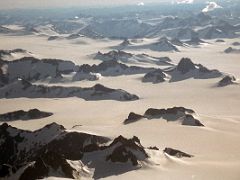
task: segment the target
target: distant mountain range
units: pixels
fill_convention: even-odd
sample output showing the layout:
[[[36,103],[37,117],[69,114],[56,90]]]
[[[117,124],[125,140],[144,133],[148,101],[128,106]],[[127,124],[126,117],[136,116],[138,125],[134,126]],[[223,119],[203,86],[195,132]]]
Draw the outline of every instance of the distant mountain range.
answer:
[[[176,7],[176,12],[172,11],[174,6],[168,9],[166,5],[166,10],[157,12],[153,11],[146,12],[141,10],[134,15],[132,13],[118,14],[112,14],[107,16],[93,15],[84,15],[79,13],[76,18],[66,16],[62,19],[56,16],[52,15],[46,18],[34,17],[31,20],[25,16],[20,19],[27,19],[27,21],[19,20],[19,16],[23,16],[24,12],[16,17],[13,11],[11,16],[11,12],[8,12],[10,15],[0,14],[1,19],[0,24],[0,33],[20,34],[29,34],[44,35],[50,37],[51,40],[57,39],[57,37],[63,37],[69,39],[79,38],[85,36],[89,38],[93,38],[132,39],[143,38],[147,37],[150,38],[166,36],[172,38],[176,38],[182,40],[191,39],[193,33],[197,34],[200,39],[230,38],[239,37],[240,28],[239,19],[239,15],[237,12],[238,6],[232,7],[230,4],[223,8],[208,12],[195,11],[194,6],[189,6],[188,12],[183,12]],[[4,26],[12,23],[22,27],[19,31]],[[129,45],[128,41],[121,45]],[[28,17],[32,17],[30,13]]]

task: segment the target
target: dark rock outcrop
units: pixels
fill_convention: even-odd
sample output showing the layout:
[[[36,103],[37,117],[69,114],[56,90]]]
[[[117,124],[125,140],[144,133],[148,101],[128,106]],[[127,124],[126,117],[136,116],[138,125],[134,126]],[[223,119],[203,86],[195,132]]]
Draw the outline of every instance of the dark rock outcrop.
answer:
[[[128,119],[127,118],[124,122],[124,124],[127,124],[135,122],[140,120],[144,118],[149,119],[147,120],[154,119],[164,119],[168,121],[178,121],[182,124],[180,125],[191,126],[204,126],[200,121],[194,118],[192,114],[196,113],[193,110],[184,108],[185,107],[172,107],[174,108],[162,109],[158,109],[150,108],[143,114],[145,115],[139,115],[132,112],[129,114]]]
[[[168,155],[177,157],[178,158],[186,157],[189,158],[193,157],[193,155],[188,154],[184,152],[174,149],[170,148],[166,148],[162,151],[164,151],[164,153],[168,154]]]
[[[224,74],[219,71],[214,69],[209,69],[204,66],[200,64],[195,64],[188,58],[182,58],[178,64],[175,68],[165,70],[164,72],[170,76],[171,77],[169,81],[172,82],[174,82],[184,80],[189,78],[200,79],[205,79],[221,77]]]
[[[220,42],[221,43],[225,42],[225,41],[221,39],[218,39],[214,42]]]
[[[106,53],[104,53],[98,52],[94,58],[95,59],[99,59],[103,61],[114,60],[116,61],[123,57],[128,58],[132,57],[134,55],[130,53],[127,53],[123,51],[118,50],[118,51],[113,50],[111,51],[110,51]]]
[[[66,178],[77,179],[81,178],[79,177],[81,176],[76,176],[77,169],[74,169],[67,161],[64,156],[56,153],[57,152],[48,151],[37,158],[35,162],[27,167],[21,175],[19,179],[20,180],[30,180],[41,179],[47,177],[51,174],[51,176],[55,175],[56,177],[58,176]]]
[[[15,49],[11,50],[0,50],[0,58],[2,58],[4,56],[9,56],[13,53],[27,53],[27,51],[23,49]]]
[[[160,83],[165,81],[166,75],[161,69],[157,69],[157,70],[152,71],[146,74],[145,75],[142,80],[142,82],[149,82],[156,83]]]
[[[113,76],[126,75],[137,74],[141,74],[149,72],[155,69],[153,68],[149,68],[134,66],[128,66],[119,62],[115,60],[106,60],[108,61],[103,61],[103,62],[97,65],[95,65],[95,64],[91,66],[87,64],[82,65],[78,67],[77,74],[75,75],[76,77],[78,73],[98,73],[102,75],[103,76]]]
[[[155,57],[144,53],[140,54],[134,54],[128,53],[124,51],[119,50],[117,51],[113,50],[106,53],[104,53],[98,52],[94,57],[94,59],[97,59],[103,61],[117,61],[125,63],[143,63],[154,64],[159,65],[172,66],[171,61],[171,59],[167,57]]]
[[[74,72],[75,66],[74,62],[55,59],[40,59],[42,60],[32,57],[25,57],[20,59],[12,61],[6,61],[0,60],[0,68],[4,68],[5,66],[5,73],[4,73],[9,82],[12,82],[19,78],[21,78],[32,82],[40,80],[45,80],[49,77],[51,81],[58,81],[62,79],[62,75],[67,74]]]
[[[131,45],[131,43],[128,39],[124,39],[122,43],[121,42],[120,46],[127,46]]]
[[[20,176],[19,179],[23,180],[27,179],[31,180],[43,178],[50,176],[77,179],[81,178],[81,167],[89,165],[87,161],[95,161],[95,157],[93,160],[92,158],[97,156],[97,162],[108,163],[109,161],[113,163],[118,162],[122,163],[123,168],[125,166],[127,167],[119,172],[123,173],[134,169],[140,162],[145,160],[149,157],[144,148],[141,144],[139,139],[136,137],[129,139],[120,136],[114,139],[109,145],[104,145],[110,141],[110,139],[102,136],[98,136],[80,132],[66,131],[64,127],[54,123],[48,125],[36,131],[28,131],[22,130],[12,127],[5,123],[5,124],[0,125],[0,148],[1,152],[0,157],[0,177],[10,177],[17,172]],[[96,169],[95,174],[100,169],[99,164],[92,163]],[[111,175],[111,172],[106,173]]]
[[[23,80],[20,79],[2,88],[0,88],[0,98],[18,98],[22,97],[33,98],[57,98],[76,97],[81,98],[87,100],[113,100],[124,101],[139,100],[138,96],[129,93],[123,90],[119,89],[113,89],[105,87],[99,84],[96,85],[92,87],[87,88],[73,87],[50,86],[38,85],[34,85],[27,81]]]
[[[37,109],[30,109],[29,111],[25,111],[21,110],[7,113],[3,114],[0,114],[0,121],[10,121],[21,120],[25,120],[38,119],[48,117],[54,114],[49,112],[44,112]]]
[[[234,76],[228,76],[230,75],[226,76],[221,80],[218,82],[218,86],[221,87],[233,84],[235,83],[236,79]]]
[[[178,64],[176,68],[176,70],[177,70],[183,74],[184,74],[192,70],[196,69],[195,64],[190,60],[192,59],[186,58],[182,58]]]
[[[122,136],[117,137],[119,138],[114,139],[114,141],[108,146],[114,149],[113,150],[112,153],[107,156],[106,159],[107,161],[116,162],[126,163],[126,162],[130,161],[134,167],[135,166],[138,165],[138,161],[140,160],[144,160],[149,157],[141,144],[139,139],[136,137],[135,136],[131,139],[127,139]]]
[[[145,118],[141,115],[137,114],[133,112],[131,112],[128,117],[124,122],[124,124],[127,124],[135,122],[143,118]]]
[[[148,147],[148,149],[153,150],[159,150],[159,148],[155,146],[150,146],[152,147]]]
[[[72,171],[78,171],[77,169],[73,169],[66,160],[79,160],[83,157],[84,151],[85,146],[93,144],[98,145],[103,144],[109,141],[110,139],[105,137],[92,135],[90,134],[74,132],[67,132],[64,127],[55,123],[50,124],[36,131],[28,131],[22,130],[12,127],[5,123],[0,126],[0,141],[1,139],[0,148],[1,152],[0,157],[0,171],[1,177],[11,175],[13,168],[15,172],[19,169],[23,167],[28,166],[27,167],[22,174],[20,179],[34,179],[42,177],[47,177],[50,171],[54,171],[55,173],[59,173],[58,169],[64,172],[55,176],[60,176],[73,178],[73,174],[78,174]]]
[[[240,49],[237,49],[235,48],[230,47],[226,49],[225,48],[224,53],[230,54],[228,53],[240,53]]]
[[[163,38],[160,38],[158,42],[154,43],[149,45],[149,48],[154,51],[172,51],[179,52],[178,48],[166,37],[161,37]]]
[[[130,139],[120,136],[116,138],[109,144],[110,138],[80,132],[68,131],[62,126],[55,123],[50,124],[36,131],[30,131],[22,130],[12,127],[5,123],[0,126],[0,178],[4,177],[10,179],[16,174],[20,180],[30,180],[41,179],[49,176],[63,178],[80,179],[83,174],[91,176],[96,179],[124,173],[141,168],[141,164],[143,161],[148,162],[147,160],[149,156],[136,135]],[[188,157],[187,153],[168,148],[165,149],[166,153],[179,157]],[[148,150],[160,151],[157,147],[153,146],[148,148]],[[89,168],[93,168],[95,169],[93,173],[85,171]]]

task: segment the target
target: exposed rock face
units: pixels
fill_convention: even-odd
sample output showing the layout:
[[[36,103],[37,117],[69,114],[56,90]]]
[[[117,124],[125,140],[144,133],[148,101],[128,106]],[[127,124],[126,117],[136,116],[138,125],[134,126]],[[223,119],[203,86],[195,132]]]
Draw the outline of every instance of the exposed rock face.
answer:
[[[192,59],[186,58],[182,58],[176,68],[176,70],[177,70],[183,74],[184,74],[192,70],[196,69],[195,64],[190,60]]]
[[[159,150],[159,148],[155,146],[150,146],[152,147],[148,147],[148,149],[155,150]]]
[[[95,59],[99,59],[104,61],[113,60],[119,60],[121,58],[126,57],[124,58],[129,58],[133,56],[131,53],[127,53],[123,51],[117,50],[119,51],[112,50],[114,51],[107,52],[109,53],[104,53],[98,52],[94,58]]]
[[[225,42],[225,41],[221,39],[218,39],[214,42]]]
[[[0,50],[0,58],[2,58],[4,56],[9,56],[13,53],[27,53],[27,51],[22,49],[15,49],[11,50]]]
[[[103,145],[110,141],[109,138],[78,132],[66,131],[64,127],[54,123],[46,126],[36,131],[25,131],[14,128],[5,123],[5,124],[0,125],[0,148],[1,152],[0,157],[0,177],[7,177],[11,178],[13,174],[17,173],[20,174],[18,179],[23,180],[27,179],[31,180],[43,178],[50,176],[57,177],[62,177],[75,179],[79,179],[81,176],[83,166],[88,167],[88,161],[95,161],[96,158],[103,165],[110,162],[117,163],[121,162],[123,167],[126,166],[122,173],[133,170],[129,165],[133,167],[139,165],[140,161],[144,161],[149,157],[144,148],[141,144],[139,139],[134,136],[131,140],[120,136],[113,140],[111,144],[107,146]],[[97,172],[99,167],[98,164],[92,163]],[[83,164],[84,161],[87,164]]]
[[[94,57],[94,59],[97,59],[103,61],[110,61],[112,60],[127,63],[144,63],[162,65],[169,66],[173,65],[169,62],[171,62],[171,59],[167,57],[154,57],[144,53],[140,54],[133,54],[122,51],[116,51],[112,50],[114,51],[109,51],[108,53],[104,53],[98,52]]]
[[[0,126],[0,137],[1,141],[0,146],[1,151],[0,158],[0,164],[7,164],[17,168],[23,163],[35,156],[38,150],[39,150],[51,141],[53,137],[57,137],[56,136],[61,134],[65,130],[64,127],[54,123],[50,124],[39,130],[33,132],[29,131],[20,130],[16,128],[12,127],[5,123]]]
[[[139,74],[146,73],[150,71],[154,70],[154,68],[147,68],[135,66],[128,66],[124,64],[118,62],[114,60],[107,60],[109,61],[104,61],[101,63],[97,65],[93,65],[91,66],[86,64],[79,67],[75,76],[82,73],[87,73],[100,74],[103,76],[115,76],[122,75]]]
[[[178,48],[172,44],[170,40],[165,37],[162,37],[159,41],[151,45],[150,44],[150,49],[154,51],[175,51],[179,52]]]
[[[240,46],[240,42],[233,42],[232,45],[235,46]]]
[[[48,78],[49,78],[54,81],[62,79],[62,75],[64,74],[68,74],[74,71],[75,65],[75,64],[70,61],[59,60],[55,59],[45,59],[41,60],[31,57],[25,57],[18,60],[10,61],[1,61],[0,66],[1,69],[5,66],[5,74],[6,78],[8,78],[9,82],[12,82],[19,78],[21,78],[30,81],[44,80]]]
[[[127,124],[135,122],[143,118],[144,118],[144,116],[137,114],[133,112],[131,112],[128,117],[124,122],[124,124]]]
[[[124,101],[139,100],[138,96],[129,93],[123,90],[119,89],[111,89],[98,84],[92,87],[88,88],[72,87],[68,87],[54,86],[50,87],[41,85],[34,85],[27,81],[23,80],[18,80],[4,87],[0,88],[0,98],[18,98],[22,97],[33,98],[56,98],[77,97],[82,98],[86,100],[113,100]]]
[[[50,36],[48,39],[48,41],[51,41],[56,40],[60,38],[59,36]]]
[[[240,53],[240,49],[236,49],[231,47],[228,48],[223,51],[228,54],[229,53]]]
[[[146,162],[149,157],[145,149],[141,144],[140,140],[135,136],[130,139],[120,136],[116,138],[109,144],[110,140],[109,138],[85,133],[70,131],[67,130],[62,126],[55,123],[50,124],[36,131],[30,131],[22,130],[12,127],[5,123],[0,126],[0,177],[8,178],[10,179],[13,177],[22,180],[30,180],[41,179],[49,176],[63,178],[80,179],[82,175],[93,176],[94,179],[98,179],[124,173],[141,167],[142,162]],[[188,157],[188,154],[167,147],[164,151],[171,155],[179,157]],[[148,150],[159,151],[157,147],[153,146],[148,148]],[[88,167],[95,170],[92,172],[88,171]]]
[[[172,69],[166,70],[165,69],[165,73],[169,74],[170,77],[171,75],[170,82],[172,82],[179,81],[190,78],[199,79],[205,79],[221,77],[223,74],[217,70],[211,70],[207,68],[200,64],[195,64],[188,58],[182,58],[176,67]]]
[[[120,136],[114,140],[110,145],[108,148],[113,148],[113,149],[112,153],[107,156],[106,160],[108,161],[125,163],[129,161],[131,162],[133,166],[139,165],[138,164],[138,160],[144,160],[149,157],[144,149],[144,147],[140,144],[140,140],[136,137],[135,136],[131,139],[127,139],[121,136]]]
[[[0,157],[0,173],[2,178],[8,174],[6,172],[12,172],[11,168],[15,171],[24,166],[28,166],[21,175],[20,179],[34,179],[38,178],[47,177],[52,170],[58,176],[62,177],[77,178],[73,176],[77,174],[72,171],[79,171],[70,166],[67,160],[79,160],[82,158],[84,151],[84,147],[91,144],[96,144],[96,145],[105,143],[110,140],[107,138],[84,133],[70,132],[65,131],[64,127],[54,123],[46,126],[36,131],[26,131],[17,129],[12,127],[7,124],[2,124],[0,127],[0,148],[1,152]],[[7,171],[5,166],[1,166],[6,163],[10,169]],[[61,169],[62,173],[58,171]]]
[[[157,83],[164,82],[166,77],[167,77],[166,74],[160,69],[156,69],[158,70],[155,70],[146,74],[145,75],[142,80],[142,82],[148,82]]]
[[[178,150],[170,148],[165,148],[164,151],[165,153],[171,156],[174,156],[178,158],[186,157],[189,158],[194,157],[191,155]]]
[[[193,110],[184,108],[185,107],[172,107],[174,108],[162,109],[156,109],[150,108],[143,114],[145,115],[139,115],[134,113],[130,113],[128,117],[129,118],[124,121],[124,124],[127,124],[138,121],[139,120],[145,118],[150,120],[151,119],[164,119],[168,121],[177,121],[181,123],[181,125],[192,126],[204,126],[200,121],[194,118],[192,114],[196,113]]]
[[[48,117],[52,115],[53,115],[53,113],[45,112],[41,111],[37,109],[32,109],[28,111],[19,110],[19,111],[10,112],[5,114],[0,114],[0,121],[8,121],[23,120],[38,119]]]
[[[77,72],[74,76],[73,75],[72,81],[79,81],[84,80],[95,81],[100,79],[101,78],[101,74],[99,73],[94,73],[90,72],[86,73],[82,71]]]
[[[123,47],[131,45],[131,43],[128,39],[124,39],[124,41],[119,45],[121,46],[125,46]]]
[[[57,177],[61,177],[75,179],[79,179],[81,175],[77,176],[74,176],[79,173],[77,173],[77,169],[74,169],[68,162],[64,157],[63,155],[60,155],[54,152],[49,151],[44,154],[38,157],[34,163],[28,166],[20,177],[19,180],[30,180],[41,179],[47,177],[51,174],[51,176],[55,175]]]
[[[4,67],[0,68],[0,87],[4,86],[9,83],[8,75],[7,75],[5,71],[4,73]],[[1,67],[1,63],[0,65]]]
[[[223,79],[218,82],[218,86],[221,87],[233,84],[235,83],[236,79],[234,76],[225,76]]]

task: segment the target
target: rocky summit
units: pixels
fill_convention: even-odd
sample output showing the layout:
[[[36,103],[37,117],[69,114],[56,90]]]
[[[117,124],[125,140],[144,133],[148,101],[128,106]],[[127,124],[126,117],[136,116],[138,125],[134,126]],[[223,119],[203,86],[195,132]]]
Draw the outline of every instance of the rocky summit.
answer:
[[[172,107],[174,108],[162,109],[158,109],[150,108],[145,111],[144,115],[141,115],[131,112],[128,117],[124,122],[124,124],[127,124],[135,122],[145,118],[150,120],[151,119],[164,119],[168,121],[166,122],[180,122],[181,125],[190,126],[204,126],[200,121],[194,118],[193,114],[195,113],[193,110],[184,108],[185,107]]]

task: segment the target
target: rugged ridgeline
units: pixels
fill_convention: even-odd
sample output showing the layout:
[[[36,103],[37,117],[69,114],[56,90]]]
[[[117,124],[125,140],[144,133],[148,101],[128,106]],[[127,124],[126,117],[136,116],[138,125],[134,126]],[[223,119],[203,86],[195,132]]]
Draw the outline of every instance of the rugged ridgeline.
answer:
[[[237,37],[240,28],[235,17],[234,25],[229,21],[225,18],[224,19],[218,16],[212,16],[206,13],[191,13],[191,15],[186,17],[182,17],[170,16],[165,17],[160,19],[162,20],[157,23],[148,23],[148,20],[144,19],[144,22],[140,21],[136,19],[129,18],[119,20],[119,19],[106,20],[96,21],[91,22],[89,26],[86,27],[79,31],[79,34],[82,34],[88,37],[96,37],[98,36],[112,38],[132,38],[155,37],[159,37],[160,35],[164,35],[169,37],[183,39],[190,39],[192,34],[193,33],[197,33],[200,38],[208,39],[223,38],[230,38]],[[106,27],[111,27],[111,29],[107,29]],[[156,14],[154,17],[156,18]]]
[[[14,49],[12,50],[0,50],[0,59],[14,59],[14,56],[20,57],[24,57],[26,56],[31,57],[32,55],[33,54],[23,49]]]
[[[193,110],[184,108],[185,107],[172,107],[174,108],[162,109],[158,109],[150,108],[143,114],[145,115],[140,115],[133,112],[130,113],[128,117],[124,122],[124,124],[128,124],[131,123],[136,122],[142,119],[149,119],[147,120],[156,119],[163,119],[167,121],[168,122],[176,122],[182,125],[189,126],[204,126],[200,121],[194,118],[194,114],[195,112]]]
[[[149,49],[153,51],[166,52],[179,52],[179,50],[175,44],[176,44],[176,40],[175,38],[175,42],[173,42],[169,39],[166,37],[161,37],[158,41],[153,43],[140,46],[138,47],[144,49]]]
[[[117,61],[113,60],[107,60],[109,61],[104,61],[101,63],[97,65],[90,65],[86,64],[82,65],[77,68],[77,71],[73,78],[75,80],[79,80],[83,73],[84,74],[99,74],[103,76],[115,76],[124,75],[139,74],[143,74],[151,71],[155,69],[153,68],[148,68],[136,66],[128,66]]]
[[[0,72],[1,79],[5,79],[5,81],[12,82],[20,78],[25,80],[34,82],[34,81],[50,79],[50,81],[55,82],[60,81],[63,77],[64,74],[68,74],[74,72],[75,64],[70,61],[59,60],[55,59],[40,59],[42,60],[32,57],[25,57],[20,59],[12,61],[6,61],[0,60],[0,66],[2,70],[1,74]]]
[[[78,97],[84,99],[88,101],[95,100],[109,100],[126,101],[139,100],[138,96],[129,93],[123,90],[119,89],[114,89],[108,88],[102,85],[98,84],[92,87],[87,88],[75,87],[50,86],[38,85],[34,85],[31,83],[25,80],[18,79],[12,83],[0,88],[0,98],[18,98],[22,97],[33,98],[59,98],[74,97]]]
[[[194,47],[198,46],[198,47],[206,42],[200,39],[197,33],[192,32],[191,35],[190,39],[185,40],[181,40],[175,37],[176,38],[171,38],[164,36],[163,36],[156,41],[154,42],[141,44],[137,43],[133,43],[130,45],[125,46],[121,45],[111,47],[114,49],[118,49],[122,54],[121,54],[125,59],[129,59],[131,58],[131,54],[125,54],[125,58],[123,55],[124,55],[122,50],[124,49],[129,50],[136,50],[148,49],[153,51],[164,52],[180,52],[180,50],[178,49],[185,47]],[[106,58],[102,58],[100,53],[99,55],[99,59],[105,59],[106,61],[108,54],[104,54]],[[112,57],[110,56],[109,56],[110,58]]]
[[[164,13],[160,13],[159,8],[152,9],[145,12],[141,11],[141,17],[137,17],[131,13],[125,13],[123,18],[113,14],[104,18],[102,16],[94,15],[95,16],[79,14],[77,19],[73,19],[65,20],[50,16],[47,25],[46,23],[46,19],[38,19],[30,13],[26,11],[23,16],[10,18],[6,15],[1,15],[1,21],[4,24],[20,24],[22,28],[21,30],[12,30],[4,26],[0,26],[0,33],[13,34],[28,34],[43,35],[49,37],[49,40],[56,40],[60,38],[73,39],[85,37],[96,39],[97,38],[102,38],[125,39],[121,46],[129,46],[127,39],[132,39],[150,37],[159,37],[163,35],[173,38],[184,39],[190,39],[192,33],[197,33],[201,39],[230,38],[239,37],[240,26],[239,25],[239,14],[235,12],[237,9],[238,4],[233,5],[229,8],[224,7],[222,13],[215,13],[201,12],[201,9],[195,10],[190,8],[188,13],[186,12],[179,12],[180,7],[173,10],[170,4],[171,8],[164,9]],[[19,17],[26,20],[19,21]]]
[[[129,171],[141,168],[143,162],[148,163],[148,159],[151,158],[147,152],[150,151],[159,151],[158,147],[145,149],[141,144],[140,140],[136,137],[129,139],[120,136],[116,138],[111,142],[110,138],[80,132],[68,131],[62,126],[55,123],[50,124],[36,131],[26,131],[15,128],[5,123],[0,126],[0,148],[1,152],[0,157],[0,177],[8,177],[9,179],[32,180],[39,179],[50,176],[55,177],[61,177],[74,179],[78,179],[82,177],[90,177],[97,179],[125,173]],[[163,152],[164,153],[171,156],[175,156],[179,158],[184,157],[193,157],[193,156],[178,150],[170,148],[165,148]],[[95,169],[94,171],[90,171],[90,169]]]
[[[16,111],[3,114],[0,114],[0,123],[1,121],[3,122],[19,120],[28,120],[44,118],[48,117],[53,115],[53,113],[41,111],[37,109],[31,109],[28,111],[20,110]]]
[[[113,50],[106,53],[98,52],[95,56],[94,54],[94,59],[97,59],[103,61],[108,61],[112,60],[121,62],[126,63],[141,63],[154,64],[162,66],[172,66],[171,61],[171,59],[167,57],[154,57],[147,54],[138,54],[126,53],[128,52],[118,50],[118,51]]]
[[[207,68],[200,64],[195,64],[188,58],[182,58],[178,64],[178,65],[172,68],[170,68],[166,70],[162,70],[160,69],[152,71],[146,74],[145,75],[142,80],[143,82],[147,82],[158,83],[163,82],[169,80],[169,82],[174,82],[183,80],[191,78],[198,79],[204,79],[215,78],[223,76],[223,75],[224,74],[217,70],[211,70]]]
[[[54,83],[59,82],[69,81],[94,80],[98,80],[102,76],[110,76],[125,75],[146,73],[155,69],[153,68],[147,68],[135,66],[128,66],[114,60],[115,56],[122,58],[128,54],[124,52],[117,52],[113,51],[107,55],[101,55],[105,58],[110,56],[109,61],[103,62],[97,65],[93,65],[91,66],[87,64],[76,66],[73,62],[69,61],[53,59],[39,59],[32,57],[25,57],[17,60],[11,61],[5,61],[0,59],[0,87],[13,82],[20,78],[30,82],[41,81],[45,81]],[[133,58],[135,62],[136,61],[144,61],[153,63],[161,65],[172,65],[169,63],[170,59],[168,58],[157,58],[151,57],[147,55],[140,55]],[[130,53],[128,56],[134,57]]]

